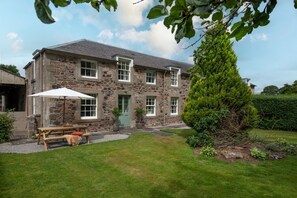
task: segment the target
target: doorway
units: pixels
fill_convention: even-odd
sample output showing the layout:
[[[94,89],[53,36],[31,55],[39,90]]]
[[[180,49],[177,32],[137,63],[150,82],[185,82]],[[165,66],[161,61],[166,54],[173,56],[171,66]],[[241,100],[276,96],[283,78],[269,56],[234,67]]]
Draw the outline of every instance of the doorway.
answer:
[[[118,98],[118,108],[121,113],[121,116],[119,117],[120,123],[120,127],[130,127],[131,119],[131,96],[127,95],[119,95]]]

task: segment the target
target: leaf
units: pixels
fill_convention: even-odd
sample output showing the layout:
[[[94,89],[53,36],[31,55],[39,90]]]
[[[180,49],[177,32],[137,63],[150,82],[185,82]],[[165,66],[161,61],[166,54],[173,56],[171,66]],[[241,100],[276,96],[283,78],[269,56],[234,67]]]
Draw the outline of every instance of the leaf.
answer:
[[[244,26],[244,25],[241,21],[236,23],[232,26],[231,31],[232,31],[230,35],[231,39],[232,37],[236,37],[236,36],[241,30]]]
[[[252,15],[251,9],[249,6],[246,10],[244,16],[240,19],[244,22],[249,21],[251,18],[251,13]]]
[[[177,42],[178,43],[179,43],[181,39],[185,36],[186,32],[186,24],[182,24],[184,25],[178,26],[177,31],[176,29],[175,39]]]
[[[93,2],[92,0],[91,5],[91,6],[99,12],[100,6],[101,5],[97,2]]]
[[[185,35],[184,37],[189,38],[193,38],[191,37],[195,36],[195,31],[193,27],[193,24],[192,17],[189,17],[186,22]]]
[[[297,0],[294,0],[294,6],[296,10],[297,8]]]
[[[186,1],[189,5],[198,6],[209,6],[207,5],[211,4],[211,0],[186,0]]]
[[[218,21],[222,20],[223,16],[223,12],[221,11],[217,11],[219,12],[214,13],[212,17],[213,22],[214,21]]]
[[[56,7],[61,6],[59,7],[64,7],[68,6],[71,2],[71,0],[51,0],[51,1],[54,5]]]
[[[165,0],[165,7],[170,6],[172,6],[173,2],[173,0]]]
[[[92,1],[90,0],[74,0],[74,1],[76,4],[81,3],[88,3]]]
[[[277,0],[271,0],[267,3],[266,12],[268,14],[270,14],[274,9],[277,3]]]
[[[54,23],[55,21],[51,14],[51,11],[49,7],[49,1],[47,0],[35,0],[34,6],[36,11],[37,16],[43,23],[48,24]]]
[[[224,4],[223,4],[227,9],[234,8],[236,6],[237,2],[236,0],[226,0]]]
[[[193,12],[193,14],[202,18],[203,19],[208,18],[210,16],[211,12],[211,11],[210,7],[206,6],[202,6],[204,7],[197,7]]]
[[[115,0],[106,0],[105,2],[109,4],[110,4],[110,6],[114,8],[114,10],[115,12],[118,6],[117,1]]]
[[[233,25],[231,28],[231,32],[232,31],[238,27],[243,24],[242,21],[238,21],[240,22],[237,22],[234,24]]]
[[[162,5],[158,5],[152,8],[151,9],[148,14],[147,17],[149,19],[154,19],[168,14],[167,9]]]

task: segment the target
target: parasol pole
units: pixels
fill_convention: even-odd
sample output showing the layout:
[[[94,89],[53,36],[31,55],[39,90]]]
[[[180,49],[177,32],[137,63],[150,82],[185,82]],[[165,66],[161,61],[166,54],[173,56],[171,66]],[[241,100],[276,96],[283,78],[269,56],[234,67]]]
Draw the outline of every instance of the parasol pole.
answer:
[[[66,104],[65,106],[66,98],[66,96],[62,97],[64,98],[63,111],[63,117],[62,119],[63,123],[63,127],[65,123],[64,124],[65,118],[65,108]]]

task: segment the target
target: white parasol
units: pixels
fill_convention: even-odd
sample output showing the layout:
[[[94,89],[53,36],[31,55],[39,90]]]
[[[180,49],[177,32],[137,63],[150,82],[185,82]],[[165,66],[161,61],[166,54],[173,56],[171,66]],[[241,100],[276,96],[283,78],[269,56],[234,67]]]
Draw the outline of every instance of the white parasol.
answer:
[[[63,99],[64,100],[63,111],[63,123],[64,125],[65,111],[65,103],[66,99],[91,99],[95,97],[93,97],[70,89],[64,88],[57,88],[59,89],[54,89],[38,93],[30,95],[28,96],[33,97],[45,97],[52,98]]]

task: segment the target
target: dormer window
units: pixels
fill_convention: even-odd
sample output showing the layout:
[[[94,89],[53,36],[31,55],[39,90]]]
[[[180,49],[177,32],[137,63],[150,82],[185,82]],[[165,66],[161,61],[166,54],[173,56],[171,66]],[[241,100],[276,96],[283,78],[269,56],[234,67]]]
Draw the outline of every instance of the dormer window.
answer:
[[[118,76],[118,80],[121,81],[130,82],[131,80],[131,68],[133,65],[133,60],[130,59],[117,57],[117,66]]]
[[[170,68],[171,72],[171,86],[178,87],[178,83],[180,82],[178,82],[180,71],[180,69],[176,68]]]
[[[87,78],[97,78],[98,72],[97,67],[97,63],[95,61],[81,60],[81,76]]]

